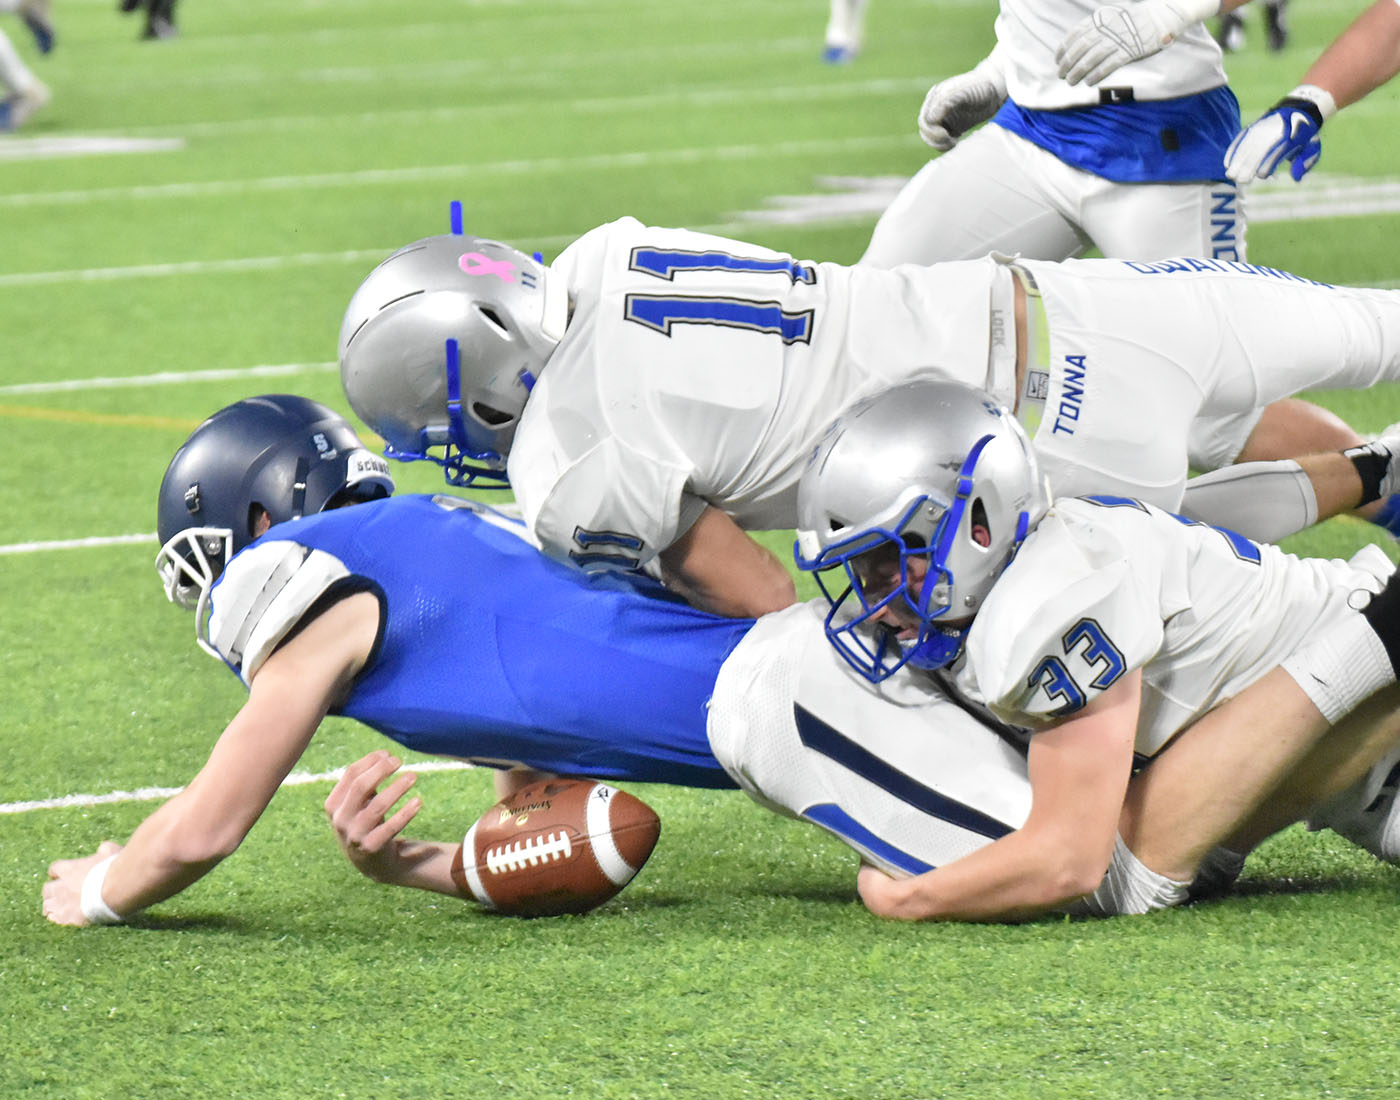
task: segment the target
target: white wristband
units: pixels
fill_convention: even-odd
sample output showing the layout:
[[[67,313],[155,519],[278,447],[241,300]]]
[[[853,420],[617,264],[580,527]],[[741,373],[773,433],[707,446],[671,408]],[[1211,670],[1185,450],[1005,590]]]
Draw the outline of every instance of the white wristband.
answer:
[[[1338,109],[1333,95],[1325,89],[1319,86],[1310,84],[1302,84],[1289,92],[1287,98],[1293,98],[1302,99],[1312,103],[1318,107],[1324,121],[1336,114]]]
[[[1169,0],[1168,6],[1178,13],[1183,21],[1182,30],[1196,23],[1200,23],[1219,14],[1222,6],[1221,0]]]
[[[116,856],[110,856],[93,866],[85,877],[80,893],[80,906],[83,916],[92,924],[107,925],[121,923],[123,918],[108,906],[102,896],[102,888],[109,868]]]

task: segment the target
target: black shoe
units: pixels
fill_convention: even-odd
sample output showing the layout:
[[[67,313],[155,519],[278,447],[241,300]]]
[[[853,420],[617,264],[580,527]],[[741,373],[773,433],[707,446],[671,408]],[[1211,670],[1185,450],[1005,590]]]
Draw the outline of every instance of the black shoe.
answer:
[[[1287,45],[1288,31],[1285,16],[1285,0],[1278,0],[1278,2],[1265,4],[1264,11],[1264,20],[1266,32],[1266,40],[1268,49],[1273,52],[1281,51]]]
[[[1243,48],[1245,40],[1243,19],[1233,11],[1220,16],[1216,34],[1216,41],[1224,52],[1235,52]]]

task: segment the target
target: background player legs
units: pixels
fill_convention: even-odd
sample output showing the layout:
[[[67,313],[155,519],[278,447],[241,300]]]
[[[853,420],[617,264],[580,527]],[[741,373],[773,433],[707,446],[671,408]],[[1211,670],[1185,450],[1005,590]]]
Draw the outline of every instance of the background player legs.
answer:
[[[0,0],[0,11],[19,15],[34,38],[36,46],[40,53],[47,54],[51,52],[56,42],[50,12],[50,0]]]
[[[822,58],[827,64],[840,64],[849,63],[858,55],[863,41],[863,24],[868,0],[830,0],[829,19],[825,34],[825,45]]]
[[[1288,33],[1286,14],[1286,0],[1266,0],[1262,5],[1266,45],[1271,52],[1281,51],[1287,45]],[[1242,49],[1246,43],[1246,33],[1242,7],[1222,15],[1217,26],[1216,39],[1223,51],[1232,52]]]
[[[47,88],[22,61],[8,37],[0,30],[0,83],[8,93],[0,103],[0,131],[13,130],[24,124],[32,115],[49,102],[50,94]]]

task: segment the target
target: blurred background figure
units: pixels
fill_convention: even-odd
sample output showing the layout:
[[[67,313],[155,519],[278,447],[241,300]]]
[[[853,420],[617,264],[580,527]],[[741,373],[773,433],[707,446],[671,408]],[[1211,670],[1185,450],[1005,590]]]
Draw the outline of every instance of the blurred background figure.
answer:
[[[863,26],[868,0],[830,0],[830,9],[822,60],[829,64],[847,64],[854,60],[862,46]]]
[[[141,38],[146,39],[163,39],[176,37],[178,33],[174,16],[176,0],[119,0],[118,8],[124,15],[142,8],[146,13],[145,25]]]
[[[1271,52],[1281,51],[1287,44],[1288,34],[1286,19],[1286,0],[1264,0],[1262,5],[1266,45]],[[1217,27],[1216,39],[1223,51],[1232,52],[1240,50],[1245,44],[1245,26],[1241,8],[1223,13]]]
[[[37,49],[42,54],[50,54],[55,42],[55,37],[50,12],[50,0],[0,0],[0,12],[6,12],[18,15],[34,38]]]
[[[31,116],[50,101],[50,92],[21,59],[9,38],[0,30],[0,91],[4,91],[0,103],[0,132],[13,131],[26,123]],[[41,54],[47,54],[54,48],[55,38],[51,17],[49,0],[0,0],[0,11],[18,15],[34,38],[36,46]]]

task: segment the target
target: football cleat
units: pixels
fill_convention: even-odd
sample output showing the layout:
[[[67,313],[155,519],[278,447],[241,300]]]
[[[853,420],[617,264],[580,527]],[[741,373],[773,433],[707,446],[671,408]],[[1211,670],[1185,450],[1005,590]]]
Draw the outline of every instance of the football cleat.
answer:
[[[853,62],[858,55],[858,50],[849,46],[834,44],[827,44],[824,48],[820,59],[826,64],[833,65],[844,65]]]
[[[1400,805],[1396,798],[1400,791],[1400,748],[1390,753],[1372,768],[1366,779],[1335,799],[1318,814],[1308,820],[1308,828],[1313,829],[1328,828],[1387,863],[1400,863]]]

